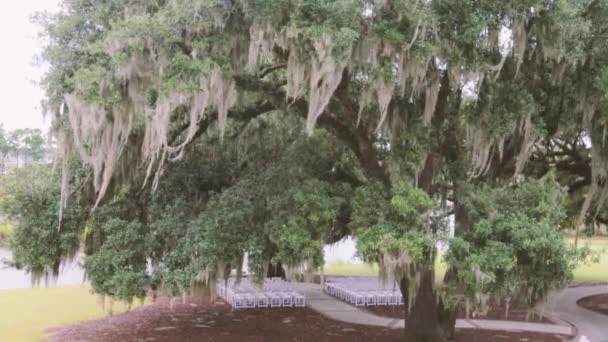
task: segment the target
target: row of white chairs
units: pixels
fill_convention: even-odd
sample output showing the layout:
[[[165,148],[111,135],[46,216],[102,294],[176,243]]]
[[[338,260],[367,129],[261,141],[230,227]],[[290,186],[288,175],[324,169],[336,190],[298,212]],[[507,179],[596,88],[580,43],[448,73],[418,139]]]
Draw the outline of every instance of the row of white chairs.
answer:
[[[398,290],[397,284],[394,280],[390,279],[383,280],[376,276],[362,276],[358,277],[327,277],[325,281],[330,283],[335,284],[345,285],[357,290]]]
[[[228,287],[232,288],[240,292],[257,292],[261,290],[264,291],[293,291],[293,288],[290,282],[286,281],[281,278],[275,277],[265,279],[263,283],[257,285],[252,283],[249,278],[243,278],[237,283],[236,278],[230,278],[225,281],[219,281],[218,284],[224,285]]]
[[[292,289],[291,284],[280,279],[269,279],[264,282],[261,287],[256,287],[247,279],[242,279],[240,283],[236,283],[235,279],[229,279],[228,282],[223,281],[218,283],[217,288],[218,295],[235,309],[259,308],[304,307],[306,304],[306,299],[304,295]]]
[[[324,291],[330,295],[356,306],[371,306],[394,305],[404,305],[404,300],[399,288],[395,286],[389,287],[387,283],[380,282],[378,278],[366,277],[351,277],[347,278],[328,278],[324,286]]]

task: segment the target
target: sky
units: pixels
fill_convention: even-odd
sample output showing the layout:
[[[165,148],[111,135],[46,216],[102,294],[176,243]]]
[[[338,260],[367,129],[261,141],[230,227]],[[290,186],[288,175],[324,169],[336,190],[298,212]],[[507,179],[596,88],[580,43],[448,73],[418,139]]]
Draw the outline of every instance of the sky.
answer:
[[[0,57],[0,122],[6,129],[29,128],[39,128],[47,131],[49,124],[48,120],[44,121],[40,103],[44,95],[43,90],[37,85],[44,73],[44,66],[35,66],[34,57],[41,52],[42,45],[37,36],[39,30],[38,26],[30,21],[31,15],[37,11],[46,10],[53,12],[57,12],[60,0],[22,0],[18,1],[11,1],[10,5],[6,4],[0,12],[0,41],[4,43]]]

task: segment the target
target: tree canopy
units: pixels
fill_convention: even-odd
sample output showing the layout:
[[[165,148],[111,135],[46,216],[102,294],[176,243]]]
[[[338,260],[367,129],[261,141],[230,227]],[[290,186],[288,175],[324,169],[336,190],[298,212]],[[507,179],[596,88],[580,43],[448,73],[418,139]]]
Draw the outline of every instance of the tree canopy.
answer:
[[[260,279],[279,264],[290,272],[310,270],[322,264],[322,245],[352,233],[358,240],[359,251],[367,260],[380,262],[384,275],[398,282],[412,309],[406,331],[407,341],[443,341],[453,336],[456,308],[461,305],[483,313],[489,295],[520,298],[530,304],[569,281],[578,255],[563,243],[559,228],[602,219],[608,192],[606,130],[608,115],[608,2],[604,0],[561,1],[503,0],[199,0],[117,1],[65,0],[61,13],[39,15],[49,42],[43,56],[51,66],[44,82],[64,165],[59,212],[78,204],[91,213],[86,222],[86,267],[96,291],[123,299],[144,295],[146,288],[162,288],[173,294],[185,293],[193,284],[210,282],[240,267],[246,253],[254,276]],[[441,287],[434,287],[435,241],[444,240],[449,216],[454,215],[456,233],[446,257],[449,269]],[[71,158],[83,161],[91,175],[76,201],[71,201]]]

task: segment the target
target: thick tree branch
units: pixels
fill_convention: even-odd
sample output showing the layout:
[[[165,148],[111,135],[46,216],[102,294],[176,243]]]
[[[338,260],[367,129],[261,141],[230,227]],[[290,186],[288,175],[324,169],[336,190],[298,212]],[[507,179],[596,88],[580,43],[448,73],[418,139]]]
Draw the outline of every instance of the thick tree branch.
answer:
[[[236,110],[230,110],[228,113],[228,117],[234,120],[241,121],[248,121],[264,113],[275,109],[273,104],[264,100],[244,109]],[[203,133],[207,131],[212,122],[216,121],[216,117],[207,116],[199,123],[198,128],[192,139],[187,145],[188,146],[199,138]],[[176,130],[168,142],[172,145],[176,144],[176,140],[181,136],[183,136],[188,129],[190,123],[186,122],[181,127]]]
[[[378,156],[378,151],[374,145],[368,134],[369,130],[364,124],[358,124],[358,114],[351,96],[349,90],[350,81],[348,69],[345,69],[342,76],[342,79],[336,91],[335,95],[341,106],[344,114],[347,120],[337,120],[334,124],[334,126],[338,125],[352,133],[351,134],[351,140],[356,146],[355,152],[364,169],[375,178],[383,182],[385,186],[390,187],[390,176],[386,168],[382,165]]]
[[[436,190],[434,186],[434,182],[435,176],[438,171],[441,160],[441,157],[445,152],[439,139],[435,139],[432,145],[431,150],[427,156],[423,167],[419,173],[417,182],[419,187],[429,194],[433,194]],[[451,94],[450,82],[446,72],[441,78],[441,85],[435,110],[431,124],[434,132],[433,136],[438,138],[442,136],[442,131],[450,110],[449,105],[449,98]]]
[[[349,147],[355,154],[368,176],[381,181],[387,185],[391,184],[388,173],[380,163],[373,142],[368,136],[363,126],[356,127],[356,114],[352,101],[346,93],[348,88],[348,77],[344,76],[342,81],[336,92],[336,97],[340,102],[333,99],[318,120],[317,125],[328,130]],[[303,98],[289,103],[285,92],[276,85],[250,76],[239,75],[234,78],[238,87],[244,90],[263,93],[278,108],[288,109],[306,119],[308,104]],[[344,114],[345,117],[338,117],[338,114]]]
[[[258,77],[261,78],[263,78],[273,72],[280,69],[286,68],[286,64],[282,63],[282,64],[275,65],[267,67],[263,69],[258,73]]]

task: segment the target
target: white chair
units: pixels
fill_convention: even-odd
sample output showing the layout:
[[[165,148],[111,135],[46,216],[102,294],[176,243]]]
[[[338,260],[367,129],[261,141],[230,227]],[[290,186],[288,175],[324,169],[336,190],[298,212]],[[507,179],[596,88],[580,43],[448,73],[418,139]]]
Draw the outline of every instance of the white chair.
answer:
[[[306,302],[305,297],[304,295],[298,293],[294,293],[293,299],[294,301],[294,306],[297,307],[304,307],[306,306]]]
[[[271,308],[275,308],[282,307],[282,297],[279,293],[271,292],[269,294],[270,302],[270,306]]]
[[[375,306],[377,303],[377,298],[375,294],[371,292],[366,292],[365,295],[366,301],[366,305],[369,306]]]
[[[245,302],[245,308],[255,308],[257,303],[257,299],[255,295],[251,293],[246,293],[244,294]]]
[[[399,304],[399,300],[398,296],[396,292],[390,292],[389,296],[388,297],[388,305],[397,305]]]
[[[282,295],[282,307],[292,307],[293,305],[293,299],[292,294],[288,292],[284,292]]]
[[[387,305],[388,301],[387,295],[384,291],[380,291],[376,293],[377,300],[376,302],[378,306],[383,306]]]
[[[365,296],[359,293],[358,292],[355,296],[355,299],[354,304],[357,306],[365,306],[366,304],[366,300]]]
[[[262,293],[258,293],[257,296],[257,307],[260,308],[268,308],[269,306],[269,299],[266,295]]]
[[[240,294],[236,294],[233,296],[232,307],[235,309],[240,309],[245,308],[246,304],[246,301],[244,297]]]

